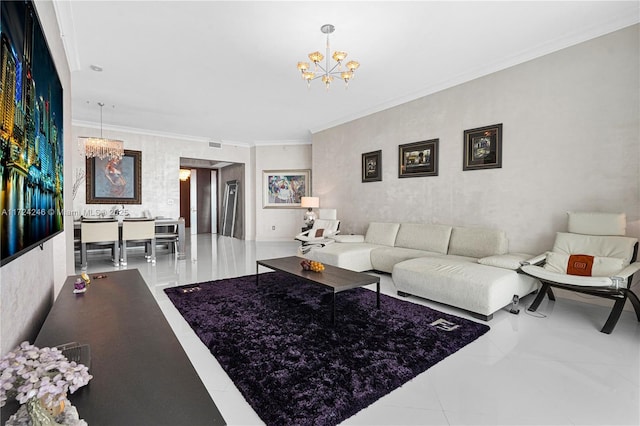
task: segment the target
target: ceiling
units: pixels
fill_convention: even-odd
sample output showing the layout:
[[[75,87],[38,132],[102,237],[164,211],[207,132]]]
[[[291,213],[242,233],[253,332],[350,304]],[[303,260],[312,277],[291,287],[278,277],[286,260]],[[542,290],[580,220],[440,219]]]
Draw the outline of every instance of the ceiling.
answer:
[[[73,124],[100,127],[100,102],[105,104],[103,115],[104,129],[119,129],[192,139],[252,145],[311,142],[311,133],[429,94],[639,22],[640,10],[639,1],[436,2],[432,1],[395,2],[217,1],[71,1],[53,1],[71,69]],[[325,39],[319,28],[328,22],[337,28],[331,36],[331,50],[343,50],[362,64],[346,91],[341,81],[335,81],[328,92],[318,80],[308,89],[295,65],[313,51],[324,51]],[[92,64],[103,68],[102,73],[91,70]]]

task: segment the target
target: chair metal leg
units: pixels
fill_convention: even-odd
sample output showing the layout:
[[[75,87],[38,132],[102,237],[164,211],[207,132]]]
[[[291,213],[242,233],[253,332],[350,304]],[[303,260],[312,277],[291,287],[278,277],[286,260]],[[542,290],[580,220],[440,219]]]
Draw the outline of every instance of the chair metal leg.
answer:
[[[552,292],[549,284],[547,283],[542,283],[542,287],[538,293],[532,304],[529,306],[528,311],[529,311],[533,312],[537,310],[545,295],[549,294],[550,296],[550,300],[555,300],[555,297]],[[551,296],[553,296],[553,299],[551,299]]]
[[[627,295],[633,306],[638,320],[640,323],[640,301],[635,293],[629,290],[626,291]]]
[[[127,258],[127,245],[126,241],[122,241],[121,250],[121,265],[123,266],[127,266],[128,261]]]
[[[113,260],[113,265],[117,267],[120,265],[119,241],[114,241],[113,246],[114,255]]]
[[[81,270],[86,272],[87,268],[87,250],[86,243],[81,243],[81,249],[80,253],[81,261]]]
[[[549,298],[549,300],[554,301],[556,300],[554,293],[551,286],[549,285],[547,289],[547,294]]]
[[[625,296],[616,300],[611,312],[604,326],[601,330],[601,332],[608,334],[612,332],[616,325],[619,319],[622,312],[627,299],[626,294]]]

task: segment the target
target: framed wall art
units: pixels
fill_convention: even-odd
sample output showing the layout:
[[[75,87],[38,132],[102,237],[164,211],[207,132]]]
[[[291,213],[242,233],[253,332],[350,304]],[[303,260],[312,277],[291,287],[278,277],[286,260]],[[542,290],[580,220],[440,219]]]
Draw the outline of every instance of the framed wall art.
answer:
[[[382,169],[381,150],[362,154],[362,182],[367,182],[382,181]]]
[[[141,151],[124,150],[125,154],[121,160],[90,158],[86,159],[86,204],[141,204]]]
[[[301,207],[301,198],[311,196],[311,191],[310,170],[267,170],[263,172],[263,208],[292,208]]]
[[[432,139],[430,140],[399,145],[399,164],[398,175],[400,178],[413,177],[438,176],[438,167],[439,139]]]
[[[36,247],[63,231],[64,145],[63,88],[37,12],[32,1],[0,1],[0,45],[2,68],[0,82],[0,204],[0,265],[4,265]]]
[[[498,168],[502,168],[502,123],[464,131],[464,148],[463,171],[485,169]]]

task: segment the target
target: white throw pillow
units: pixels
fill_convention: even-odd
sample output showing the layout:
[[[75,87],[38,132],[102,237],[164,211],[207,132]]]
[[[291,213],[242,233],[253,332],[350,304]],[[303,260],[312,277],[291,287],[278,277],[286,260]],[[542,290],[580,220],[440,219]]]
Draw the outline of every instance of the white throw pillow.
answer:
[[[591,276],[607,277],[615,275],[624,268],[624,259],[605,257],[593,257],[593,262],[591,272]],[[566,254],[553,252],[549,252],[548,251],[544,268],[553,272],[566,274],[570,256]]]
[[[521,253],[509,253],[507,254],[490,256],[478,259],[478,263],[489,266],[492,266],[507,269],[516,270],[520,268],[522,262],[532,258],[533,256],[529,254]]]

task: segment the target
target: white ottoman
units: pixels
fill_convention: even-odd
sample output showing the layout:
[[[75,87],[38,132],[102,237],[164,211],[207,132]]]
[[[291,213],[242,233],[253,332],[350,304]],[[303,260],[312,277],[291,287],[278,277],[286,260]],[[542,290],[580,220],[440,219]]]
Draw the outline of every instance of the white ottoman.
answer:
[[[399,294],[406,293],[467,310],[475,317],[488,321],[492,318],[492,314],[510,303],[514,295],[521,297],[537,289],[537,281],[513,270],[479,264],[469,260],[451,258],[447,256],[432,257],[412,259],[398,263],[393,268],[392,277]]]

